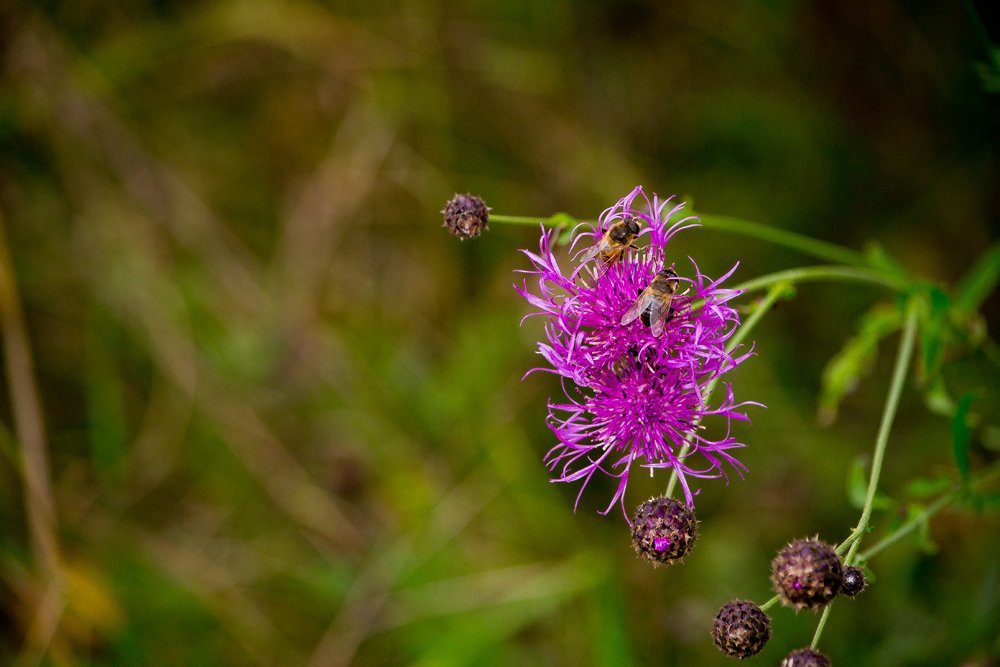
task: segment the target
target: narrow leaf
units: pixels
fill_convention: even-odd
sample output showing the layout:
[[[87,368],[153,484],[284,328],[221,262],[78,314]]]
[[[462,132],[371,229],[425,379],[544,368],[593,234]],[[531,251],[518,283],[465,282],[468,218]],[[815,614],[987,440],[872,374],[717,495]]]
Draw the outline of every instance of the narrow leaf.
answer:
[[[970,430],[967,420],[970,408],[976,397],[972,394],[967,394],[959,400],[951,425],[951,432],[953,451],[955,459],[963,480],[967,480],[970,466],[968,450],[970,438]]]
[[[940,416],[949,418],[953,416],[956,408],[956,404],[949,394],[945,385],[943,377],[940,374],[936,379],[932,380],[925,390],[924,395],[925,405],[931,413]]]
[[[922,314],[920,325],[920,363],[918,367],[918,378],[921,384],[926,384],[937,378],[944,359],[944,354],[949,337],[948,312],[951,306],[951,300],[946,293],[935,287],[929,287],[926,292],[927,300],[927,308]]]
[[[973,312],[977,310],[995,288],[1000,280],[1000,241],[985,252],[961,279],[955,291],[955,308],[960,311]]]
[[[862,375],[869,371],[877,356],[878,342],[898,329],[902,323],[902,315],[897,305],[889,303],[877,303],[861,319],[858,334],[847,341],[842,349],[827,363],[822,375],[822,385],[818,416],[820,423],[829,424],[835,420],[838,408],[845,395],[855,389]]]
[[[868,458],[867,455],[858,455],[852,462],[847,474],[847,491],[848,499],[852,507],[860,511],[864,506],[867,495],[867,485],[866,470]]]
[[[926,497],[939,495],[951,489],[954,483],[951,479],[945,477],[932,479],[922,478],[917,478],[910,481],[907,487],[907,495],[918,497]]]

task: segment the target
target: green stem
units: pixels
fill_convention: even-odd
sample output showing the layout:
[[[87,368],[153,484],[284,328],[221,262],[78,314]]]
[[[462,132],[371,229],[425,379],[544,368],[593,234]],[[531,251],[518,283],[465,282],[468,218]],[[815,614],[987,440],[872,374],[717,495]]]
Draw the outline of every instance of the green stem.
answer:
[[[862,535],[867,528],[871,517],[883,460],[887,446],[889,433],[896,414],[900,397],[912,354],[917,327],[918,315],[917,301],[913,300],[908,306],[907,316],[888,394],[877,438],[865,504],[857,527],[854,532],[856,536],[844,562],[849,564],[860,543]]]
[[[889,433],[896,414],[900,397],[912,354],[918,319],[918,310],[916,301],[911,301],[907,309],[907,318],[898,352],[877,438],[865,504],[858,525],[852,533],[837,549],[838,556],[846,545],[850,544],[848,555],[843,560],[844,564],[850,564],[870,521],[882,465],[887,446]],[[811,648],[815,649],[821,636],[830,611],[829,603],[824,611],[812,640]]]
[[[747,320],[743,323],[729,340],[725,348],[726,354],[731,354],[749,334],[765,314],[790,287],[790,283],[785,282],[772,285],[768,293]],[[678,479],[676,468],[672,468],[665,495],[671,498]],[[682,459],[690,453],[692,446],[690,441],[693,437],[693,428],[686,442],[679,452],[678,459]],[[704,401],[708,401],[718,381],[718,376],[708,383],[704,391]]]
[[[732,288],[747,291],[758,290],[780,282],[789,282],[793,283],[826,280],[835,280],[867,282],[885,286],[897,290],[903,290],[907,284],[905,280],[884,272],[867,268],[848,266],[812,266],[792,269],[764,275],[737,285]]]
[[[489,222],[496,222],[514,224],[536,225],[541,224],[550,223],[552,222],[551,218],[547,217],[510,216],[504,215],[498,215],[490,214],[488,218]]]
[[[948,493],[924,509],[905,524],[878,542],[866,551],[858,556],[858,561],[863,563],[873,556],[879,553],[901,539],[942,509],[951,503],[956,493]]]
[[[869,266],[862,253],[834,244],[766,225],[728,216],[698,213],[692,214],[699,218],[703,227],[748,236],[780,245],[832,262],[854,266]],[[579,221],[564,213],[558,213],[550,217],[510,216],[490,213],[489,222],[536,225],[541,224],[555,225],[562,223],[575,223]]]
[[[756,238],[794,249],[806,254],[837,263],[859,266],[866,266],[867,262],[861,253],[847,248],[774,227],[727,216],[697,213],[698,217],[705,228],[723,230]]]
[[[818,624],[814,636],[810,645],[810,649],[815,650],[830,613],[832,602],[825,607]]]
[[[761,611],[765,611],[775,604],[780,601],[780,595],[776,595],[760,606]]]
[[[904,524],[858,556],[858,561],[864,563],[887,548],[891,546],[926,522],[934,515],[952,503],[961,492],[960,486],[940,497]],[[981,484],[1000,476],[1000,463],[997,463],[975,476],[971,482],[972,487],[976,488]]]

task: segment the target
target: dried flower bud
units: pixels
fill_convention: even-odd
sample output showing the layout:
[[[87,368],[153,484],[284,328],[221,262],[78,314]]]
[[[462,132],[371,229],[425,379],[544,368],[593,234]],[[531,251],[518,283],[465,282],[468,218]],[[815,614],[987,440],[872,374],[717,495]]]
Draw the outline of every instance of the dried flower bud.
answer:
[[[771,636],[770,618],[754,602],[736,600],[723,606],[715,617],[712,633],[715,644],[728,656],[742,659],[759,654]]]
[[[783,604],[794,607],[796,611],[805,608],[815,611],[830,602],[839,591],[843,581],[843,570],[842,565],[833,547],[817,540],[801,540],[792,543],[780,551],[772,563],[772,581],[775,591],[780,594]]]
[[[638,507],[632,523],[632,541],[637,553],[653,563],[654,567],[679,561],[690,552],[697,538],[697,523],[693,510],[680,501],[664,497],[652,498]]]
[[[781,667],[832,667],[830,660],[822,654],[816,651],[809,649],[802,649],[791,652],[781,663]]]
[[[867,584],[863,569],[855,566],[848,566],[844,568],[843,583],[839,593],[853,599],[855,597],[864,590]]]
[[[481,198],[468,194],[462,195],[456,194],[447,204],[443,211],[444,217],[444,226],[449,228],[451,232],[462,240],[479,236],[481,232],[488,229],[489,209]]]

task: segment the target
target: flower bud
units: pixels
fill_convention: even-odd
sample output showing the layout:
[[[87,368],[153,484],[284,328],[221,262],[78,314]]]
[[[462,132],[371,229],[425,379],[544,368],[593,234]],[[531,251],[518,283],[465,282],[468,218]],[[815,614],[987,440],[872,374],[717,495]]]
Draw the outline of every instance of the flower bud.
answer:
[[[815,611],[830,602],[839,591],[843,581],[843,570],[842,565],[832,546],[814,539],[796,541],[781,550],[772,562],[772,581],[775,591],[780,594],[783,604],[794,607],[796,611],[805,608]]]
[[[632,541],[637,553],[652,562],[654,566],[681,561],[691,550],[697,537],[697,523],[693,510],[680,501],[664,497],[652,498],[638,507],[632,522]]]
[[[443,226],[448,227],[451,232],[462,240],[479,236],[481,232],[488,229],[489,209],[481,198],[468,194],[462,195],[456,194],[447,204],[443,211],[444,217],[444,222]]]
[[[759,654],[771,636],[770,618],[754,602],[736,600],[723,606],[715,617],[712,633],[715,645],[728,656],[742,659]]]
[[[843,583],[839,592],[844,595],[852,599],[865,589],[867,583],[863,569],[855,566],[848,566],[844,568],[844,574]]]
[[[830,660],[822,654],[816,651],[809,649],[802,649],[791,652],[781,663],[781,667],[832,667]]]

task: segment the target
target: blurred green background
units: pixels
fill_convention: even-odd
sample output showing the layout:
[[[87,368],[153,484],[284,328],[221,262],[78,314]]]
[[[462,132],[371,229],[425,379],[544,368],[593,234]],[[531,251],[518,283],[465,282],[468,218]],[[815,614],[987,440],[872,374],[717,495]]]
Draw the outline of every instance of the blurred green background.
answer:
[[[601,516],[612,486],[595,479],[573,515],[576,487],[550,484],[541,459],[554,440],[542,421],[557,380],[533,373],[541,327],[511,287],[538,230],[496,224],[483,238],[461,243],[441,228],[440,209],[455,192],[479,193],[498,214],[593,217],[635,186],[687,198],[700,211],[744,217],[857,248],[876,241],[915,274],[951,285],[999,234],[998,96],[990,93],[985,51],[960,0],[905,2],[449,0],[318,2],[306,0],[4,2],[0,10],[0,210],[35,367],[3,383],[0,476],[0,663],[23,665],[722,665],[731,662],[712,646],[709,630],[717,607],[737,597],[767,600],[770,557],[793,537],[842,540],[859,517],[844,488],[852,460],[872,450],[897,337],[883,344],[879,360],[829,428],[815,421],[820,374],[874,300],[890,297],[877,287],[809,283],[754,331],[757,354],[731,377],[738,398],[764,402],[738,430],[747,480],[706,481],[697,500],[702,538],[684,564],[655,570],[634,557],[620,512]],[[835,603],[821,646],[837,665],[996,665],[1000,636],[1000,524],[995,513],[947,512],[931,522],[936,554],[906,541],[871,562],[877,580],[858,600]],[[954,474],[948,420],[930,415],[909,382],[886,459],[881,490],[905,505],[908,479]],[[741,262],[733,282],[816,261],[758,241],[695,229],[675,239],[678,262],[690,254],[710,276]],[[25,479],[15,411],[35,383],[50,470],[57,547],[32,544],[29,516],[47,516]],[[955,392],[982,386],[975,408],[997,425],[998,366],[974,351],[948,366]],[[773,664],[811,639],[817,617],[775,608],[770,646],[749,664]],[[626,501],[632,507],[667,483],[635,474]],[[986,429],[971,442],[974,470],[998,457]],[[1000,324],[1000,298],[993,294],[983,311],[992,331]],[[877,516],[878,537],[893,517]]]

